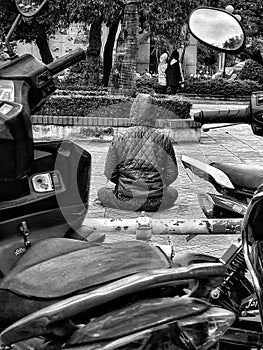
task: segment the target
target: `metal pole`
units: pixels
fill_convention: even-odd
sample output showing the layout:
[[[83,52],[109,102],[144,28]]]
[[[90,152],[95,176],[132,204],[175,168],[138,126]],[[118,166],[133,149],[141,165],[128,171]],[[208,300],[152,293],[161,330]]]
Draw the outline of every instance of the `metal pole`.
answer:
[[[185,219],[150,219],[150,224],[147,226],[140,225],[141,216],[137,218],[130,219],[100,218],[85,218],[82,228],[89,230],[93,232],[114,233],[121,233],[138,234],[138,230],[145,230],[149,231],[150,227],[152,235],[187,235],[198,234],[207,235],[214,234],[212,235],[221,234],[240,234],[241,231],[242,219],[191,219],[193,220]]]
[[[8,50],[8,53],[11,57],[13,53],[14,55],[12,47],[10,43],[10,39],[13,33],[17,27],[20,22],[22,18],[22,15],[20,14],[18,14],[14,22],[7,35],[5,39],[5,44]]]
[[[223,72],[222,77],[225,78],[226,76],[226,53],[224,53],[222,54],[223,60]]]

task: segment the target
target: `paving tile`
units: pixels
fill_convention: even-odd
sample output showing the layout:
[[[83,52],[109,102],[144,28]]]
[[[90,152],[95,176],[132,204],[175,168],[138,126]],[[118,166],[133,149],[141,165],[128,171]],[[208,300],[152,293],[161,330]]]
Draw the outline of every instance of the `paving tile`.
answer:
[[[198,203],[197,194],[199,192],[203,193],[211,191],[215,192],[213,186],[206,181],[195,178],[193,182],[188,176],[180,161],[180,156],[184,154],[189,156],[206,162],[217,161],[231,163],[262,164],[263,152],[263,138],[257,137],[253,135],[249,126],[245,125],[232,126],[234,127],[210,130],[208,133],[201,132],[201,139],[199,143],[195,142],[179,143],[173,146],[178,160],[179,176],[173,185],[178,189],[178,199],[174,207],[170,210],[165,212],[155,213],[156,217],[160,218],[197,218],[204,217]],[[98,189],[106,184],[106,179],[103,174],[106,155],[110,143],[107,143],[78,141],[78,143],[92,154],[92,164],[91,185],[89,203],[88,218],[97,218],[111,215],[117,217],[121,216],[124,218],[137,216],[138,214],[108,210],[106,214],[104,209],[96,207],[93,202],[96,197]],[[210,253],[220,256],[236,236],[207,236],[201,235],[187,243],[184,236],[173,236],[172,241],[176,247],[177,253],[179,255],[187,251],[191,252],[194,248],[195,252]],[[121,233],[107,235],[106,241],[116,241],[121,239],[130,240],[134,239],[134,235],[129,235]],[[161,236],[157,236],[153,239],[159,243],[166,243],[168,238]]]

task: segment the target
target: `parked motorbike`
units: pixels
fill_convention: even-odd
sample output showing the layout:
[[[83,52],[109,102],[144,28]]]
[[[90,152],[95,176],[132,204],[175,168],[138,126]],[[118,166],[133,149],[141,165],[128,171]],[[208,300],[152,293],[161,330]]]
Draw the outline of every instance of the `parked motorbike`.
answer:
[[[247,269],[253,271],[243,252],[241,245],[232,255],[225,256],[226,265],[213,257],[191,256],[182,261],[174,262],[157,247],[149,244],[134,241],[105,244],[53,238],[36,243],[21,258],[0,284],[0,314],[2,327],[7,327],[1,334],[1,341],[5,346],[37,337],[35,345],[40,341],[39,348],[50,349],[118,349],[154,349],[158,348],[185,349],[208,349],[220,339],[234,320],[238,326],[238,336],[243,332],[250,338],[252,346],[258,343],[262,334],[259,321],[252,322],[252,330],[258,328],[257,338],[252,332],[247,332],[248,326],[241,327],[240,306],[245,297],[252,298],[255,289],[246,278]],[[246,230],[253,218],[248,215]],[[255,255],[255,263],[260,264],[259,255]],[[227,341],[233,340],[226,332]],[[258,283],[255,277],[252,282]]]
[[[244,346],[248,349],[261,345],[262,333],[260,317],[262,316],[261,305],[255,297],[258,289],[257,275],[253,268],[261,265],[260,241],[261,213],[263,202],[263,188],[261,187],[249,206],[242,232],[242,244],[239,248],[239,253],[230,261],[230,250],[225,255],[225,260],[229,259],[227,265],[212,257],[192,254],[173,261],[160,248],[144,242],[136,241],[97,244],[97,243],[76,241],[71,239],[48,239],[37,243],[21,257],[19,262],[0,284],[0,324],[8,327],[1,332],[1,340],[4,345],[16,344],[15,350],[28,342],[37,349],[148,349],[164,348],[173,349],[208,349],[220,339],[218,349],[232,349]],[[248,235],[257,240],[258,252],[253,251]],[[254,274],[251,285],[245,277],[247,271]],[[257,274],[262,274],[262,270],[258,267]],[[249,262],[253,257],[253,267]],[[252,307],[252,301],[257,303]]]
[[[87,212],[91,166],[91,155],[72,141],[64,141],[34,142],[32,132],[31,115],[37,112],[56,88],[53,77],[66,68],[85,58],[85,53],[81,48],[47,65],[43,63],[30,54],[25,54],[20,57],[15,55],[9,42],[10,37],[23,17],[31,17],[36,15],[48,0],[36,0],[30,5],[25,5],[23,1],[15,0],[19,12],[17,19],[7,35],[6,40],[10,61],[0,67],[0,165],[0,278],[9,272],[17,260],[27,249],[38,241],[50,237],[70,237],[81,224]]]
[[[263,167],[259,165],[240,163],[234,163],[212,162],[208,164],[199,160],[183,155],[181,158],[182,163],[189,176],[194,183],[193,174],[213,185],[218,193],[199,193],[197,194],[200,206],[207,218],[240,218],[244,216],[248,204],[257,188],[263,181]],[[253,113],[254,102],[259,101],[263,96],[263,92],[252,93],[250,106],[244,110],[248,116]],[[202,119],[201,123],[206,123],[206,118],[209,115],[209,111],[206,111],[206,115],[204,119]],[[216,120],[216,116],[212,113],[213,116]],[[197,115],[196,120],[200,117]]]
[[[262,313],[260,303],[262,303],[262,279],[259,268],[261,266],[259,249],[260,243],[260,225],[262,201],[258,200],[262,198],[262,182],[261,167],[215,163],[207,165],[197,160],[184,156],[182,160],[185,167],[201,177],[208,179],[222,195],[213,195],[209,194],[210,200],[209,210],[201,198],[201,205],[207,217],[240,217],[244,215],[244,221],[242,227],[242,246],[234,245],[227,251],[222,260],[227,259],[229,268],[225,281],[228,287],[224,290],[224,283],[210,294],[212,299],[221,299],[220,303],[224,302],[221,296],[228,297],[238,283],[238,279],[230,281],[237,271],[243,271],[243,281],[245,281],[247,268],[252,278],[255,293],[246,296],[239,305],[239,317],[231,329],[221,339],[221,344],[228,349],[239,348],[250,349],[254,347],[261,348],[262,344],[261,338],[262,334]],[[263,60],[259,51],[251,52],[245,47],[245,36],[243,28],[235,17],[224,10],[204,7],[194,11],[189,20],[189,27],[191,34],[204,44],[225,53],[236,53],[244,51],[254,60],[263,66]],[[255,135],[263,136],[262,111],[263,92],[253,92],[251,98],[250,106],[237,110],[201,111],[195,115],[195,120],[202,124],[211,123],[245,123],[250,124]],[[259,320],[254,316],[257,311],[260,315]],[[231,28],[226,32],[223,28]],[[253,194],[258,186],[257,194]],[[244,315],[252,317],[243,318]]]
[[[187,156],[183,155],[181,159],[185,169],[188,170],[199,177],[211,183],[220,194],[209,192],[205,194],[201,193],[197,193],[198,200],[203,212],[207,218],[239,218],[243,217],[246,211],[247,205],[251,199],[257,187],[254,187],[254,184],[260,185],[263,181],[262,170],[262,166],[242,164],[227,164],[219,162],[213,162],[209,164],[200,161]]]
[[[198,199],[201,207],[204,213],[207,218],[240,218],[244,216],[248,204],[257,188],[263,183],[263,167],[259,165],[239,163],[234,163],[212,162],[208,164],[199,160],[183,155],[181,158],[182,163],[189,175],[193,174],[206,181],[212,184],[219,193],[198,193]],[[216,122],[220,123],[221,117],[226,119],[228,114],[231,119],[233,115],[238,115],[239,120],[243,119],[243,123],[252,123],[253,130],[258,130],[259,127],[255,124],[263,113],[263,92],[253,92],[251,95],[250,104],[246,107],[235,110],[222,110],[204,111],[198,112],[194,115],[194,119],[202,124]]]
[[[91,346],[106,342],[106,347],[127,346],[149,348],[171,343],[173,347],[192,349],[207,349],[218,340],[235,319],[233,312],[216,307],[198,297],[198,291],[218,284],[224,276],[225,268],[222,264],[214,263],[177,269],[160,247],[140,242],[123,242],[111,244],[101,244],[54,237],[67,237],[79,227],[87,212],[91,162],[91,155],[72,142],[64,141],[34,143],[30,116],[38,111],[46,100],[55,90],[53,76],[85,57],[83,50],[78,50],[46,66],[29,54],[18,57],[11,52],[10,37],[23,16],[34,16],[47,1],[36,1],[27,7],[21,0],[16,0],[19,14],[6,40],[11,60],[0,68],[0,109],[1,127],[0,140],[2,152],[0,158],[2,166],[0,170],[0,228],[1,232],[0,267],[3,279],[0,283],[0,328],[4,328],[23,317],[43,312],[42,308],[48,306],[53,310],[51,319],[56,318],[56,326],[46,324],[48,329],[31,333],[21,331],[15,325],[15,333],[9,338],[9,331],[2,333],[1,343],[7,345],[36,336],[44,336],[54,344],[46,344],[58,348],[67,341],[67,348],[86,341],[86,327],[79,327],[80,322],[94,327],[94,332],[87,330],[91,337],[95,339]],[[190,283],[193,289],[187,298],[181,298],[182,288]],[[99,336],[95,328],[104,323],[107,330]],[[109,316],[113,321],[111,331],[107,323]],[[41,322],[35,320],[33,328],[37,329]],[[65,318],[66,305],[71,316]],[[56,313],[60,302],[62,313]],[[91,317],[97,320],[91,324]]]
[[[199,194],[198,197],[200,205],[205,215],[209,218],[232,218],[243,217],[246,211],[247,205],[251,199],[255,191],[263,181],[263,169],[260,165],[237,164],[214,162],[207,164],[183,155],[182,160],[184,167],[196,175],[210,182],[220,194],[216,193]],[[194,12],[189,21],[189,28],[192,34],[200,41],[206,45],[225,53],[238,53],[242,51],[248,54],[248,56],[263,66],[263,60],[259,50],[252,52],[245,47],[245,34],[241,25],[225,12],[213,9],[201,8]],[[263,126],[262,122],[263,110],[263,91],[252,92],[250,103],[247,107],[232,110],[202,111],[195,114],[194,119],[202,124],[225,123],[246,123],[251,125],[253,133],[258,136],[263,136]],[[220,35],[216,38],[213,31],[209,32],[207,29],[212,22],[211,18],[211,14],[216,16],[213,23],[221,28],[220,23],[224,23],[227,28],[231,28],[231,32],[227,35]],[[198,24],[198,20],[205,18],[206,25],[202,27]]]
[[[72,348],[78,346],[83,349],[108,348],[118,348],[153,349],[157,346],[180,349],[208,349],[216,342],[233,322],[236,315],[231,311],[215,306],[200,298],[204,293],[222,282],[225,274],[225,266],[220,263],[200,264],[184,267],[179,267],[158,247],[139,241],[126,241],[100,244],[69,239],[54,238],[45,240],[37,243],[21,257],[19,262],[0,284],[0,327],[10,326],[1,333],[2,344],[10,345],[29,338],[44,337],[46,349]],[[186,287],[189,291],[185,292]]]

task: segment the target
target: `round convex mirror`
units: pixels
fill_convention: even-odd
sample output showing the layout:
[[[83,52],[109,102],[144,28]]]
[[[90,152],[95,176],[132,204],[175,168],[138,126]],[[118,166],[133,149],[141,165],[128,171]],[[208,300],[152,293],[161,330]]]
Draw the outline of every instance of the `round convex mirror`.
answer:
[[[192,35],[198,40],[204,44],[222,52],[234,53],[242,50],[245,43],[245,35],[244,31],[237,18],[229,13],[223,10],[214,8],[198,8],[191,13],[189,20],[189,29]]]
[[[48,0],[15,0],[16,6],[19,12],[25,17],[31,17],[33,16],[40,11],[45,4]]]

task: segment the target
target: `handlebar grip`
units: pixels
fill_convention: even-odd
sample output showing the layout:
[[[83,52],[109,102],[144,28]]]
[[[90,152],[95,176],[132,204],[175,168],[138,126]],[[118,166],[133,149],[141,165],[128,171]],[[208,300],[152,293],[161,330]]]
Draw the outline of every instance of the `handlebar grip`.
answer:
[[[78,48],[70,53],[63,56],[55,61],[48,64],[47,67],[53,76],[67,68],[84,59],[85,59],[86,55],[84,50],[80,48]]]
[[[241,123],[250,124],[250,110],[249,106],[247,107],[238,109],[210,110],[199,111],[195,113],[194,114],[194,120],[197,122],[201,123],[202,125],[208,123]]]

